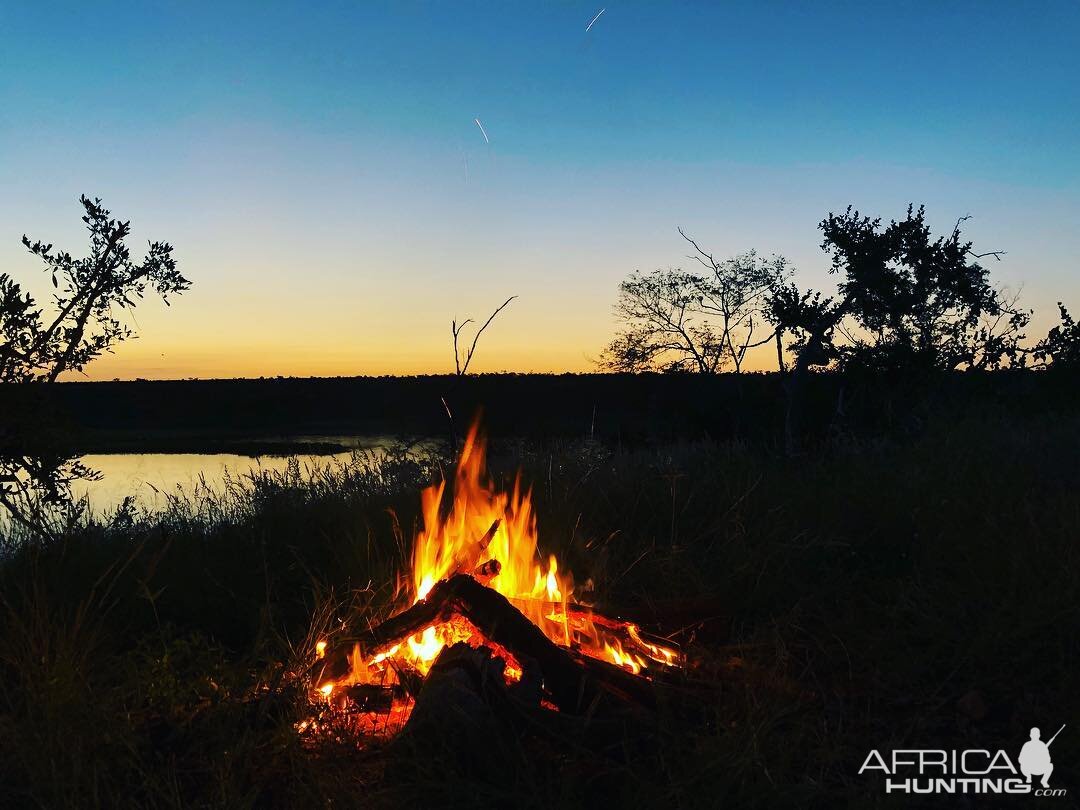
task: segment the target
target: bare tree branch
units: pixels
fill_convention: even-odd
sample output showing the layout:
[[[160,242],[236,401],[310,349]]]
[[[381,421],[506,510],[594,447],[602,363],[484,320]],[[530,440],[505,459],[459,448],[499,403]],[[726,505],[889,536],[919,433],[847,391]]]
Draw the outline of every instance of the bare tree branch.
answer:
[[[960,225],[964,222],[972,218],[972,214],[965,214],[957,219],[952,234],[953,238],[958,238],[960,231]]]
[[[476,331],[471,344],[464,357],[464,362],[462,362],[458,343],[462,329],[468,324],[473,322],[471,318],[466,320],[459,325],[452,320],[452,331],[455,362],[455,368],[457,376],[465,375],[473,357],[480,337],[495,318],[507,305],[519,296],[513,295],[496,308],[480,328]]]
[[[988,256],[993,256],[996,260],[1000,261],[1002,256],[1007,254],[1005,250],[990,251],[982,253],[974,253],[969,247],[966,251],[966,253],[977,259],[984,258]],[[960,224],[973,218],[972,214],[967,214],[958,218],[954,226],[952,234],[952,239],[958,240],[960,233]]]

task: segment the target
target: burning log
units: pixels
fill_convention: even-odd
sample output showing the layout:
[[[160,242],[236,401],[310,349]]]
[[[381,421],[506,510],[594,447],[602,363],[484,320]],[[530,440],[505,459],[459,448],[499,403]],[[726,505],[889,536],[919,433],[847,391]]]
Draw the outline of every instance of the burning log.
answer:
[[[631,651],[651,660],[650,666],[659,665],[662,671],[666,671],[683,663],[683,655],[670,640],[656,637],[646,633],[634,622],[608,616],[598,612],[593,608],[577,604],[547,602],[541,604],[541,613],[548,615],[564,614],[569,623],[575,644],[584,644],[595,640],[589,638],[590,630],[594,626],[602,629],[609,641],[614,641],[627,651]],[[511,600],[521,607],[530,600]]]
[[[489,579],[500,572],[501,566],[497,560],[491,560],[477,567],[478,561],[493,540],[502,522],[501,518],[496,518],[485,533],[477,542],[467,549],[467,554],[464,560],[460,561],[451,571],[451,575],[462,573],[476,573],[490,564],[494,563],[494,573],[487,575]]]
[[[478,566],[472,573],[473,578],[485,586],[501,572],[501,565],[498,560],[492,559]]]
[[[350,671],[349,657],[354,641],[368,654],[392,647],[436,624],[459,616],[477,628],[487,640],[504,648],[520,660],[534,661],[541,675],[544,687],[559,710],[575,714],[583,713],[606,693],[648,708],[656,705],[650,682],[617,666],[574,653],[554,643],[504,596],[478,582],[472,576],[459,574],[436,584],[425,599],[330,652],[318,665],[317,684],[338,681]]]
[[[540,707],[539,692],[523,694],[519,684],[507,686],[503,677],[503,663],[487,646],[475,647],[460,642],[444,649],[431,667],[408,721],[391,747],[408,758],[399,776],[406,777],[415,770],[417,758],[442,762],[449,756],[463,772],[480,773],[489,779],[507,775],[514,766],[514,757],[507,758],[504,753],[543,738],[547,745],[566,746],[569,741],[612,760],[623,761],[630,749],[651,750],[656,734],[656,716],[629,702],[610,704],[601,712],[582,716],[549,711]]]
[[[486,551],[502,522],[501,518],[497,518],[492,523],[490,527],[483,537],[478,541],[479,551],[481,553]]]
[[[503,719],[494,709],[501,699],[502,662],[492,658],[490,650],[459,643],[443,650],[429,672],[417,697],[408,721],[394,744],[394,748],[410,756],[410,763],[415,762],[418,754],[423,758],[451,756],[458,760],[459,769],[466,771],[488,771],[492,754],[491,741],[497,738],[502,730]]]

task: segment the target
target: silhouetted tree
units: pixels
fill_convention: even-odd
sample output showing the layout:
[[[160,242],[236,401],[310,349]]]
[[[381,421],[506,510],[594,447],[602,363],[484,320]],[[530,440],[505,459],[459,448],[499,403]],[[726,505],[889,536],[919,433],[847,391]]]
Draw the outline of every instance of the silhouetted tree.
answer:
[[[748,351],[774,340],[776,332],[769,318],[768,297],[789,278],[790,271],[782,256],[766,260],[751,252],[719,262],[679,228],[680,235],[695,249],[690,257],[706,268],[704,274],[669,269],[633,274],[620,285],[615,312],[624,325],[602,355],[600,364],[612,370],[634,372],[648,370],[715,373],[726,368],[741,372]]]
[[[650,370],[713,373],[719,369],[724,358],[723,348],[718,336],[699,309],[698,278],[692,274],[674,270],[657,270],[647,274],[635,272],[619,285],[619,296],[615,308],[616,314],[625,325],[605,350],[601,359],[602,365],[614,371],[636,372]]]
[[[150,290],[168,304],[168,296],[184,292],[190,284],[177,270],[171,244],[152,241],[142,262],[133,261],[125,240],[130,233],[130,223],[113,219],[99,200],[80,197],[90,238],[90,255],[80,260],[24,235],[22,243],[43,261],[55,291],[48,313],[7,274],[0,275],[0,384],[40,385],[54,383],[63,372],[80,371],[93,359],[135,334],[120,317]],[[47,513],[51,507],[70,502],[71,484],[77,481],[94,475],[75,458],[48,449],[48,427],[34,422],[34,414],[28,412],[23,420],[9,421],[0,441],[0,502],[14,518],[38,533],[47,533]]]
[[[1073,319],[1062,302],[1058,302],[1061,324],[1052,328],[1047,335],[1034,349],[1034,354],[1045,362],[1051,362],[1055,367],[1080,368],[1080,324]]]
[[[1030,312],[1016,308],[1016,296],[1009,298],[989,284],[989,273],[976,260],[999,252],[973,254],[971,242],[961,241],[959,219],[950,236],[932,239],[923,208],[908,207],[906,218],[882,228],[880,219],[866,217],[849,207],[843,215],[830,214],[819,224],[824,236],[821,248],[832,257],[831,272],[842,276],[836,297],[827,298],[815,293],[801,293],[790,285],[778,290],[769,301],[771,315],[795,337],[796,367],[836,362],[841,368],[904,369],[988,369],[1024,362],[1023,331],[1030,319]]]
[[[792,447],[803,375],[811,366],[835,364],[840,369],[913,370],[973,370],[1025,364],[1026,352],[1021,345],[1031,312],[1016,308],[1016,297],[1007,297],[990,285],[988,272],[977,261],[989,255],[1000,259],[1000,250],[975,255],[970,241],[961,241],[960,217],[949,237],[932,238],[923,207],[909,206],[905,218],[882,227],[880,219],[870,219],[849,208],[841,215],[830,214],[819,224],[824,236],[821,247],[832,259],[831,272],[842,277],[835,297],[800,290],[793,284],[780,285],[768,300],[769,316],[794,339],[789,347],[796,357],[788,390],[787,441]]]

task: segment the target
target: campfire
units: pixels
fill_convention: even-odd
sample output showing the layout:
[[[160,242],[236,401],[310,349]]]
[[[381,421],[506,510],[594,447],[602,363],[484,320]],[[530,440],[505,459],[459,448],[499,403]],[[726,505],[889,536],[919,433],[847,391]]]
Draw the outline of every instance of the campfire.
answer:
[[[450,488],[445,479],[421,492],[423,526],[414,541],[411,571],[402,573],[400,608],[388,620],[317,642],[312,673],[313,700],[325,711],[301,724],[301,731],[317,727],[329,717],[344,718],[361,733],[390,736],[402,729],[415,709],[417,696],[446,662],[466,660],[498,674],[503,688],[545,710],[581,714],[594,708],[603,697],[646,707],[654,700],[650,681],[682,667],[682,654],[672,642],[646,634],[636,623],[603,614],[574,599],[574,579],[554,555],[541,556],[530,490],[522,488],[519,475],[510,492],[497,490],[486,473],[484,441],[475,425],[466,439]]]

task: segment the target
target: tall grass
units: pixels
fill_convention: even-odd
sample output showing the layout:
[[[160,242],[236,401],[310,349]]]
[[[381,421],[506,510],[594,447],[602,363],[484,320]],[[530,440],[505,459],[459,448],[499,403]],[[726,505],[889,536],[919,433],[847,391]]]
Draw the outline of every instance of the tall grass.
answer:
[[[352,607],[386,611],[417,520],[420,488],[440,472],[438,458],[358,456],[342,465],[257,474],[213,493],[201,488],[148,515],[130,505],[107,519],[81,518],[56,544],[10,543],[0,567],[0,806],[214,807],[381,806],[589,806],[742,807],[887,805],[880,783],[856,774],[870,747],[1019,747],[1031,725],[1054,726],[1079,715],[1073,684],[1079,637],[1080,418],[1025,421],[956,420],[905,444],[835,438],[805,456],[789,459],[740,445],[692,443],[625,450],[589,443],[495,445],[490,465],[505,482],[519,468],[533,490],[544,549],[565,558],[578,586],[613,609],[657,616],[674,600],[720,604],[728,621],[704,626],[688,642],[698,679],[712,679],[717,689],[693,714],[665,713],[656,746],[612,760],[565,745],[505,747],[497,777],[461,771],[449,755],[396,765],[391,751],[330,739],[304,744],[291,727],[306,709],[290,670],[310,649],[312,638]],[[1055,744],[1055,783],[1074,785],[1080,744],[1066,734]]]

